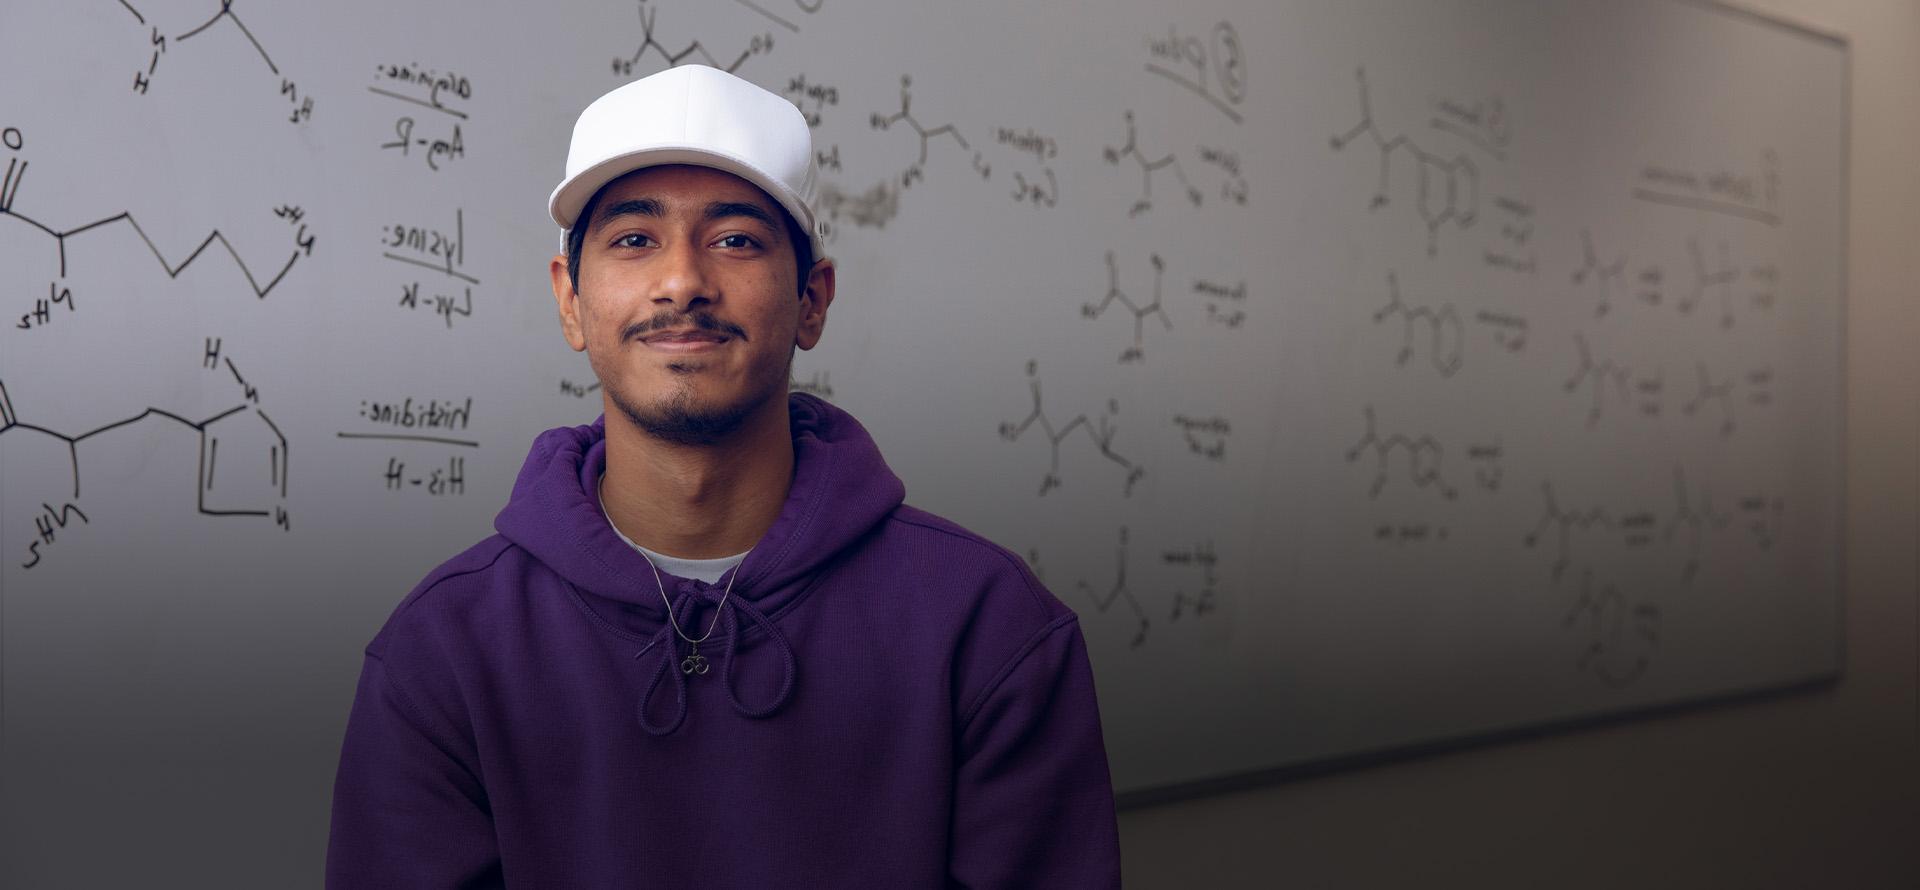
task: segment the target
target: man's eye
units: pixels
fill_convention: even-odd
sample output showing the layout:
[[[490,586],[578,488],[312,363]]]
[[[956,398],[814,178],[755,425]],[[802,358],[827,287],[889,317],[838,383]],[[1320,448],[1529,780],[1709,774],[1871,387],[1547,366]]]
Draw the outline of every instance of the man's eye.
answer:
[[[615,246],[628,247],[643,247],[649,239],[645,235],[635,233],[623,235],[614,242]]]
[[[731,248],[747,248],[755,246],[753,239],[746,235],[742,234],[733,234],[724,237],[717,242],[719,245]]]

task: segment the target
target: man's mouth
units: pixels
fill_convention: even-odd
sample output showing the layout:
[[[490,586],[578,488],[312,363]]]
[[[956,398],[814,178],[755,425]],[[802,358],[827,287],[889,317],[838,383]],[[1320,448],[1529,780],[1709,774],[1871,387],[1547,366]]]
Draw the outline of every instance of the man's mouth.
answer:
[[[699,329],[678,329],[674,330],[656,332],[643,336],[640,340],[646,345],[655,349],[673,352],[693,352],[713,349],[728,342],[731,338],[723,334]]]

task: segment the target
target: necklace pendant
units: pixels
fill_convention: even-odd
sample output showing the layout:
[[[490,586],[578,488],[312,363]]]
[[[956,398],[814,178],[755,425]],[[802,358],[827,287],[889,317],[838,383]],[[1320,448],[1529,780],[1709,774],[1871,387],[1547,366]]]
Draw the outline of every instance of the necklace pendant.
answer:
[[[704,675],[709,672],[710,667],[706,658],[698,654],[696,644],[690,648],[689,654],[682,660],[680,667],[683,673],[691,675],[695,674]]]

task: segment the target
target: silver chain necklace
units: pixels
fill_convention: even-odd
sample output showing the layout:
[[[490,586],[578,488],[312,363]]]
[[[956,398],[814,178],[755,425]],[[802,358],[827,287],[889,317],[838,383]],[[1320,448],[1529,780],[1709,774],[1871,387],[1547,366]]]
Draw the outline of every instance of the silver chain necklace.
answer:
[[[678,636],[690,644],[689,654],[679,663],[683,674],[706,675],[711,668],[706,658],[698,654],[698,645],[710,637],[714,630],[745,558],[744,553],[741,561],[732,571],[722,598],[715,610],[715,614],[706,632],[697,640],[687,636],[677,623],[671,603],[666,594],[656,566],[644,551],[636,549],[652,570],[658,589],[667,610],[670,625]],[[604,512],[604,474],[598,482],[598,492]]]

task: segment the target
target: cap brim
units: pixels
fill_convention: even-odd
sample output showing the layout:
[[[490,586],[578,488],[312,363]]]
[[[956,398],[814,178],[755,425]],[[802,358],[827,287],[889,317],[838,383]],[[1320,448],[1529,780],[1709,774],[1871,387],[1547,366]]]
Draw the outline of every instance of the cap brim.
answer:
[[[756,186],[787,211],[806,234],[816,259],[824,257],[824,250],[809,208],[799,198],[778,185],[775,179],[746,161],[711,149],[682,146],[651,146],[646,148],[608,158],[563,181],[550,196],[549,207],[550,216],[563,230],[571,229],[587,202],[605,185],[628,173],[649,167],[678,164],[707,167],[732,174]]]

